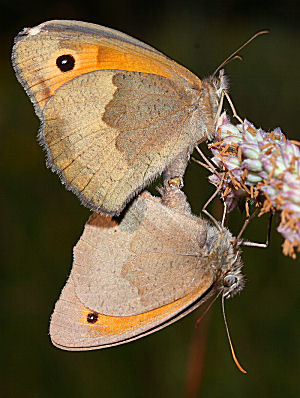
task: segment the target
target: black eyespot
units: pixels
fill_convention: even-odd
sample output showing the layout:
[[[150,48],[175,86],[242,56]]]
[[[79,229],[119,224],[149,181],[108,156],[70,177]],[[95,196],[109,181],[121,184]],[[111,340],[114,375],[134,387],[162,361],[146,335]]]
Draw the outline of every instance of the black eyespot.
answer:
[[[63,72],[65,72],[69,71],[73,69],[75,65],[75,60],[73,56],[69,54],[59,56],[56,60],[56,64],[59,69]]]
[[[89,313],[87,316],[87,321],[88,323],[92,323],[93,324],[97,322],[98,318],[98,314],[96,313]]]

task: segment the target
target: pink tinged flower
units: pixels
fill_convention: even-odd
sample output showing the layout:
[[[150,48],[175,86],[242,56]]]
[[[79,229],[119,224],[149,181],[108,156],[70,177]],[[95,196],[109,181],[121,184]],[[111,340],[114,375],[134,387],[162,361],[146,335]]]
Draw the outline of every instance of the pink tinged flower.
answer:
[[[259,160],[247,159],[243,161],[242,166],[243,169],[247,169],[254,172],[258,172],[263,170],[263,166],[261,162]]]
[[[277,194],[277,190],[273,187],[269,185],[264,185],[261,187],[261,191],[268,195],[268,196],[274,200],[275,200]]]
[[[254,143],[242,143],[241,146],[242,152],[244,156],[244,157],[255,160],[259,160],[260,156],[260,150],[258,145]]]
[[[262,181],[263,179],[262,177],[256,174],[251,173],[249,172],[247,176],[247,181],[254,185],[257,183]]]
[[[225,167],[229,170],[233,170],[239,167],[240,167],[240,163],[238,159],[235,157],[229,157],[225,159],[224,162]]]
[[[220,176],[210,176],[209,180],[220,189],[221,194],[230,211],[236,207],[241,199],[249,199],[265,197],[264,202],[257,202],[257,206],[262,204],[261,213],[277,210],[281,212],[281,222],[278,230],[284,237],[283,250],[284,254],[289,255],[295,258],[295,250],[300,250],[300,142],[287,140],[279,127],[268,133],[261,129],[256,129],[254,125],[246,120],[241,124],[235,126],[231,124],[225,112],[218,119],[215,141],[211,147],[214,156],[213,161],[222,171]]]

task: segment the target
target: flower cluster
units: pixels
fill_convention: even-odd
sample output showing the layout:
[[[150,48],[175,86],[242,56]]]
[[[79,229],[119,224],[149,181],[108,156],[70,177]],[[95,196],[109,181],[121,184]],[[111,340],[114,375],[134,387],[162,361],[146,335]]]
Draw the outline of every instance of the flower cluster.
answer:
[[[283,254],[296,258],[295,250],[300,250],[300,142],[288,140],[278,127],[269,133],[259,129],[246,120],[240,124],[233,126],[225,112],[219,118],[214,142],[209,146],[214,156],[212,160],[222,172],[213,174],[209,178],[210,182],[217,186],[227,206],[228,211],[232,210],[242,201],[254,200],[257,206],[261,206],[260,215],[268,212],[279,211],[281,220],[278,230],[285,239],[283,246]]]

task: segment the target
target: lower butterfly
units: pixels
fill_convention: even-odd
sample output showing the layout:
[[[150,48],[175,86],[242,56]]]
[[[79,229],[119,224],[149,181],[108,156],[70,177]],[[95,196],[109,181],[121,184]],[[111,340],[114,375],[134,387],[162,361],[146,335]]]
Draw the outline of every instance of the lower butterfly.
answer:
[[[50,333],[53,344],[62,349],[69,350],[90,350],[108,347],[128,342],[142,337],[161,329],[185,316],[214,295],[220,293],[226,298],[233,296],[244,287],[244,278],[241,272],[242,265],[239,246],[228,230],[220,225],[213,226],[208,221],[192,215],[184,193],[179,190],[170,190],[171,194],[158,198],[144,192],[135,200],[119,224],[112,219],[95,213],[89,218],[82,235],[74,250],[74,258],[72,271],[51,316]]]

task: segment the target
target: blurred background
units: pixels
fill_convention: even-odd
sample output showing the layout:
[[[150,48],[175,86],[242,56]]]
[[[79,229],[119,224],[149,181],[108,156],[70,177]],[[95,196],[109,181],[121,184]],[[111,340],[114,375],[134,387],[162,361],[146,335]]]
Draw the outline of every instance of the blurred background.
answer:
[[[107,1],[102,0],[76,1],[56,0],[35,2],[1,0],[0,37],[2,52],[0,68],[1,87],[0,91],[1,211],[1,295],[2,299],[0,397],[85,397],[90,395],[102,397],[265,397],[299,397],[299,260],[286,259],[281,253],[282,239],[273,227],[270,247],[266,249],[245,248],[243,255],[247,284],[241,295],[226,303],[228,321],[238,357],[248,371],[247,375],[240,374],[232,361],[222,317],[220,301],[216,302],[209,314],[195,331],[194,324],[199,315],[195,313],[158,333],[126,345],[100,351],[86,352],[65,352],[52,347],[48,335],[49,317],[70,271],[72,260],[72,248],[78,239],[90,212],[82,206],[74,195],[64,189],[56,175],[45,168],[44,155],[35,138],[39,125],[30,102],[14,75],[9,58],[14,36],[24,27],[31,27],[50,19],[75,19],[97,23],[121,30],[150,44],[184,65],[201,77],[209,75],[233,51],[258,30],[270,29],[271,33],[257,39],[242,51],[244,62],[234,61],[225,67],[231,82],[231,97],[240,115],[267,130],[279,126],[292,139],[300,139],[298,124],[299,110],[299,3],[295,1],[183,1]],[[207,173],[192,163],[186,175],[186,191],[196,215],[213,191],[206,180]],[[268,222],[266,217],[254,221],[247,231],[246,238],[264,242]],[[236,212],[229,222],[234,233],[238,232],[243,218]]]

